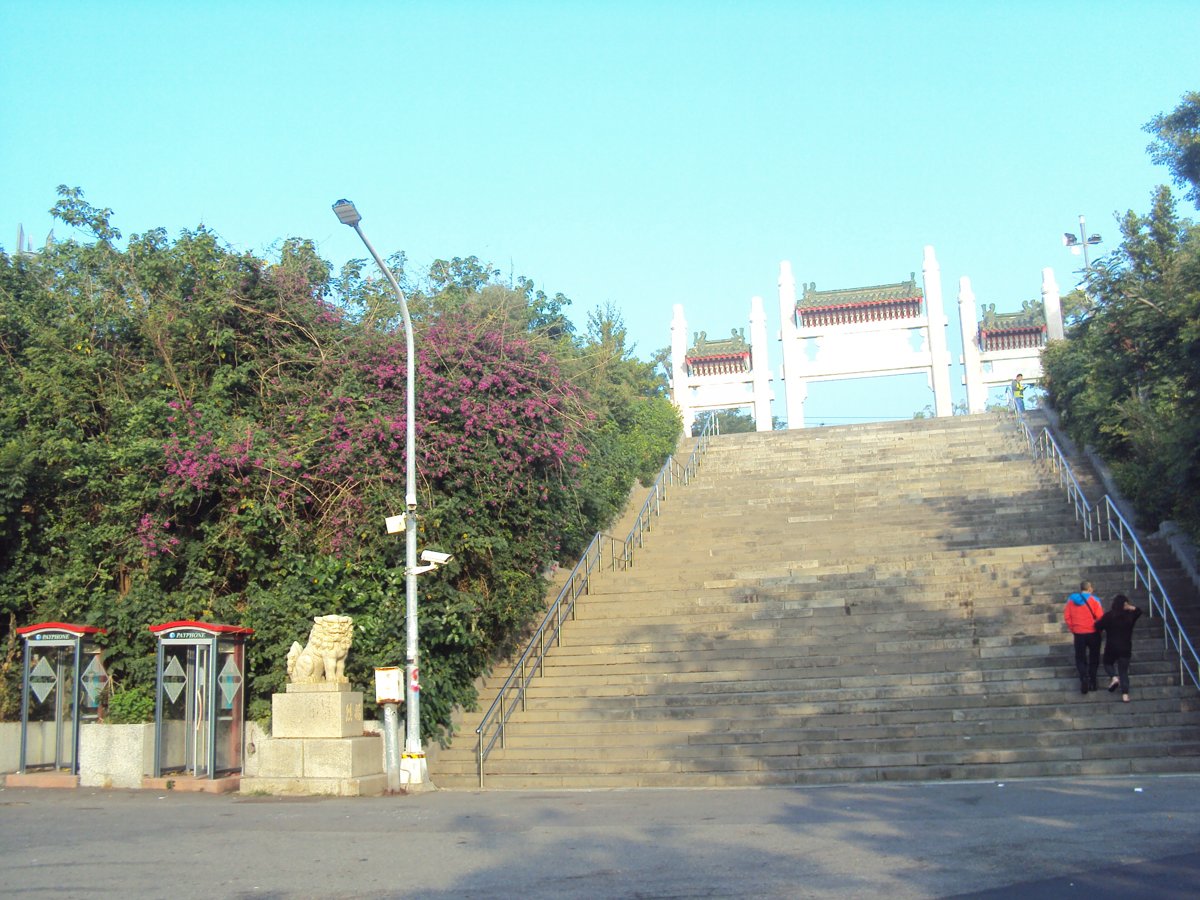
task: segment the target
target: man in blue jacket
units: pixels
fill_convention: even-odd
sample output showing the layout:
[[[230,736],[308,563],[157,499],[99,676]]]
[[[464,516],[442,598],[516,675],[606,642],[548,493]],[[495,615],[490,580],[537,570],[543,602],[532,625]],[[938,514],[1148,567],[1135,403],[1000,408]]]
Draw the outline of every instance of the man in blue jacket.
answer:
[[[1097,676],[1100,660],[1102,633],[1096,629],[1095,624],[1104,614],[1102,606],[1092,592],[1092,584],[1088,581],[1082,581],[1079,592],[1073,593],[1068,597],[1064,610],[1064,620],[1073,636],[1075,663],[1079,675],[1082,694],[1097,690]]]

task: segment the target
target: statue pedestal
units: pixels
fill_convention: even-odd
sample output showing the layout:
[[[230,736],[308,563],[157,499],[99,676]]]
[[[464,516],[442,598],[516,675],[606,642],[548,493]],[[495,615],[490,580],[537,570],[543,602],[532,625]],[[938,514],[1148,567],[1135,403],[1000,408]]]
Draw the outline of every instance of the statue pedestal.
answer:
[[[347,683],[288,684],[286,693],[272,695],[272,735],[270,739],[252,742],[247,745],[240,790],[245,793],[357,796],[380,795],[386,790],[387,780],[382,763],[382,744],[380,736],[363,734],[363,696]]]

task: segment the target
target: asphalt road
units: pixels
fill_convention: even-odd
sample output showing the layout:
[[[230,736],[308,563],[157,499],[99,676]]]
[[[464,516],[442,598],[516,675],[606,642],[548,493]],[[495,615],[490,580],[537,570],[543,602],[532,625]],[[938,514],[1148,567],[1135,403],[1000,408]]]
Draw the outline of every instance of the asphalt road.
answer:
[[[269,798],[132,791],[0,789],[0,895],[7,897],[452,898],[969,897],[1192,898],[1200,895],[1200,776],[760,789],[513,792],[434,792],[372,799]]]

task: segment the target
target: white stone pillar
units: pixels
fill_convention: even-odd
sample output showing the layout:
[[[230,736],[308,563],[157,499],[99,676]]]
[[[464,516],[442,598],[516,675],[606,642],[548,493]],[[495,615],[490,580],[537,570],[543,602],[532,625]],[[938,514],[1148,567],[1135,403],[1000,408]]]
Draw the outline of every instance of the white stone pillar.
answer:
[[[963,349],[962,361],[964,370],[963,381],[966,387],[967,408],[970,413],[980,413],[986,410],[987,389],[983,383],[982,365],[978,340],[978,318],[976,300],[969,277],[963,276],[959,281],[958,307]]]
[[[799,358],[800,350],[795,322],[796,308],[796,286],[790,262],[781,261],[778,282],[781,329],[782,359],[781,376],[784,386],[788,430],[804,428],[804,407],[807,391]]]
[[[750,324],[750,340],[753,381],[754,411],[756,423],[756,430],[760,432],[772,430],[772,396],[770,386],[771,377],[768,354],[769,350],[766,325],[766,317],[761,297],[756,296],[751,299]]]
[[[1042,297],[1044,312],[1047,324],[1047,335],[1049,340],[1064,340],[1064,328],[1060,293],[1052,267],[1045,267],[1042,271]]]
[[[939,265],[936,259],[933,246],[927,244],[924,248],[923,274],[924,290],[931,361],[931,384],[934,394],[934,413],[939,417],[952,415],[952,397],[950,383],[950,359],[946,335],[948,320],[944,312]]]
[[[673,317],[671,325],[671,349],[672,397],[680,412],[683,423],[683,434],[690,437],[695,416],[689,401],[688,377],[686,367],[686,355],[688,346],[687,327],[682,304],[675,304],[673,308]]]

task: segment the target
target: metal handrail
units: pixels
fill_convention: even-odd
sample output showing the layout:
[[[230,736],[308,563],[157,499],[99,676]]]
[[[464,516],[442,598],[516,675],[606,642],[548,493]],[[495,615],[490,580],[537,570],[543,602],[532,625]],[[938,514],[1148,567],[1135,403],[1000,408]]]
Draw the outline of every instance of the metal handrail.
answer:
[[[1105,495],[1102,504],[1097,507],[1099,529],[1107,525],[1108,539],[1120,541],[1123,562],[1128,554],[1133,565],[1135,589],[1140,580],[1147,593],[1149,604],[1149,614],[1152,618],[1157,612],[1164,622],[1164,646],[1175,649],[1179,657],[1181,683],[1185,674],[1190,678],[1195,686],[1200,690],[1200,657],[1183,627],[1166,591],[1132,528],[1117,508],[1109,496]],[[1190,656],[1191,668],[1186,664]]]
[[[1024,417],[1018,414],[1018,423],[1024,434],[1035,457],[1048,460],[1050,464],[1058,475],[1059,485],[1066,492],[1068,499],[1072,504],[1076,521],[1082,522],[1085,535],[1089,541],[1095,539],[1092,508],[1078,483],[1068,462],[1048,429],[1043,427],[1039,435],[1035,438]]]
[[[477,727],[477,759],[480,789],[484,787],[485,763],[496,743],[505,746],[505,727],[516,708],[524,710],[526,705],[526,689],[536,674],[542,674],[545,655],[550,646],[561,643],[561,630],[567,617],[575,619],[575,603],[578,597],[590,592],[590,576],[604,565],[606,547],[609,570],[627,569],[633,565],[635,550],[643,548],[645,533],[650,531],[653,518],[660,515],[662,501],[666,499],[668,485],[687,484],[695,477],[712,437],[717,431],[716,415],[709,417],[688,460],[681,464],[672,456],[664,463],[630,532],[623,541],[602,532],[596,533],[550,607]]]
[[[1115,540],[1120,543],[1122,563],[1128,556],[1133,566],[1135,588],[1141,583],[1147,591],[1150,617],[1159,616],[1164,622],[1164,645],[1178,653],[1181,684],[1186,676],[1200,690],[1200,656],[1183,627],[1166,591],[1132,528],[1107,493],[1093,511],[1083,494],[1069,464],[1047,428],[1043,427],[1040,434],[1035,439],[1023,416],[1018,416],[1018,422],[1036,458],[1048,459],[1060,473],[1060,487],[1064,488],[1075,508],[1077,522],[1082,517],[1084,531],[1088,540]]]

